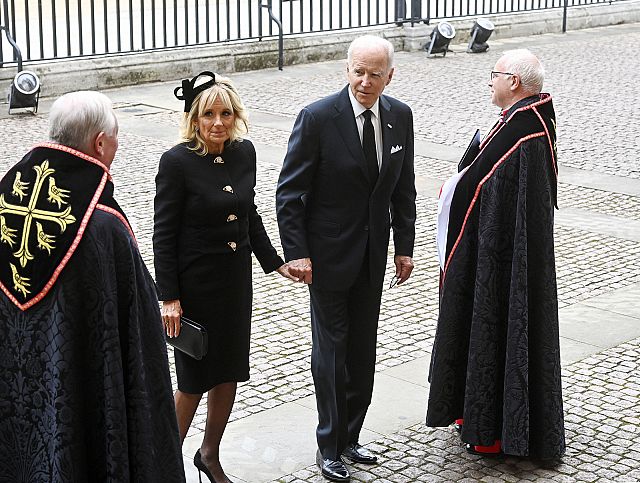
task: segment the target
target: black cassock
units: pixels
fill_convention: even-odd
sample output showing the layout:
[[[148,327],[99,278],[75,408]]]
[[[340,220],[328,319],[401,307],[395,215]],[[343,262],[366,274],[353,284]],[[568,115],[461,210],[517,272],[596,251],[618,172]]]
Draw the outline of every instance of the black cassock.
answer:
[[[550,95],[541,94],[521,101],[504,114],[480,146],[480,153],[456,185],[451,203],[440,292],[440,310],[429,375],[430,390],[426,422],[428,426],[447,426],[459,417],[464,419],[462,441],[472,444],[488,446],[500,439],[505,454],[547,458],[560,457],[565,449],[553,228],[557,183],[555,116]]]
[[[55,145],[39,146],[8,172],[0,185],[0,211],[3,238],[0,244],[0,457],[0,482],[87,482],[92,481],[185,482],[165,344],[154,284],[141,258],[131,229],[112,195],[113,187],[107,170],[86,156]]]

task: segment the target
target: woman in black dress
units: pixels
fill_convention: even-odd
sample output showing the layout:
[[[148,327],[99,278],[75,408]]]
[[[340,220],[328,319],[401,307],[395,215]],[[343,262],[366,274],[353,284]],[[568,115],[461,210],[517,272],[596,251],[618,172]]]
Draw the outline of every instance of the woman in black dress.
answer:
[[[256,178],[256,152],[251,142],[239,137],[247,131],[246,112],[235,88],[229,80],[205,71],[191,80],[184,80],[175,93],[177,98],[185,101],[185,113],[181,130],[181,142],[162,155],[156,180],[153,245],[156,276],[162,302],[162,315],[169,338],[179,333],[181,315],[200,323],[208,329],[209,345],[207,356],[198,361],[179,351],[174,351],[178,384],[175,403],[181,438],[184,440],[203,393],[208,392],[208,409],[204,440],[194,459],[195,466],[214,482],[229,482],[219,462],[219,445],[233,405],[238,382],[249,380],[249,350],[252,297],[251,252],[255,254],[266,274],[275,270],[291,279],[287,267],[272,246],[254,202]]]

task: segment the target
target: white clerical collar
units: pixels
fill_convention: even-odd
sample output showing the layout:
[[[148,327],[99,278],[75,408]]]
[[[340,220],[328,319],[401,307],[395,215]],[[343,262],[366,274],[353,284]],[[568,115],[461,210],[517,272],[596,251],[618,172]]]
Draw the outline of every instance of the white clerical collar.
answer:
[[[348,89],[349,96],[352,106],[353,111],[356,118],[358,118],[367,108],[358,102],[353,94],[350,85]],[[376,119],[380,119],[379,114],[379,97],[370,109],[374,115]]]

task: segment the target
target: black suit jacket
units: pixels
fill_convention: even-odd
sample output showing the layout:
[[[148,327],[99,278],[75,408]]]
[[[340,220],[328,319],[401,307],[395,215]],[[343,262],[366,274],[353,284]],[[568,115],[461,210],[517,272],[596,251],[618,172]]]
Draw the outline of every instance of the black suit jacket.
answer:
[[[372,193],[370,188],[366,163],[347,86],[342,91],[318,101],[302,109],[293,128],[278,185],[276,197],[278,221],[283,248],[287,260],[310,257],[313,265],[313,284],[322,289],[345,289],[352,285],[360,270],[368,247],[371,279],[374,283],[382,283],[386,264],[390,227],[394,229],[395,255],[412,256],[415,233],[415,201],[413,125],[412,112],[408,106],[388,96],[380,96],[380,111],[383,146],[381,171]]]

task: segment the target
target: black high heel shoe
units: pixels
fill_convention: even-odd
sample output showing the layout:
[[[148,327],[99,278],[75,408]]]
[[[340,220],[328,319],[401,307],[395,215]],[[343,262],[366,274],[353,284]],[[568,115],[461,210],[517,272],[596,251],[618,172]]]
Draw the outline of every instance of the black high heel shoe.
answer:
[[[198,449],[195,455],[193,461],[195,466],[199,471],[198,476],[199,474],[199,482],[202,483],[201,476],[201,471],[206,475],[210,482],[215,483],[217,482],[206,465],[202,461],[201,456],[200,449]],[[227,476],[227,480],[231,483],[234,483],[230,481]]]
[[[215,483],[216,482],[213,476],[206,465],[202,462],[200,450],[199,448],[194,456],[194,460],[193,460],[195,467],[199,470],[198,476],[199,474],[199,482],[202,483],[201,476],[201,471],[206,475],[210,482]]]

